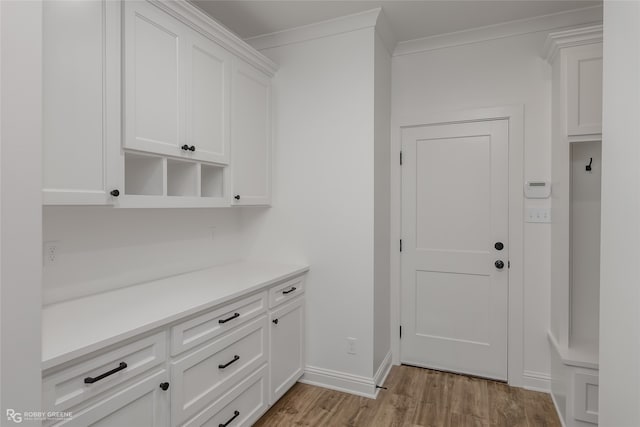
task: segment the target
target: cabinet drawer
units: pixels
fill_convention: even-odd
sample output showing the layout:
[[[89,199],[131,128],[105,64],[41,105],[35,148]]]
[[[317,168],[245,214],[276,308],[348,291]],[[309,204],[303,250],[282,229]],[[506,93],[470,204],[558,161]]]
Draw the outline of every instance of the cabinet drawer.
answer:
[[[184,424],[184,427],[202,427],[206,426],[217,427],[226,423],[231,427],[250,426],[268,409],[267,401],[268,385],[267,377],[268,365],[264,366],[246,378],[237,385],[213,404],[196,416]]]
[[[266,292],[251,296],[231,304],[229,304],[182,323],[173,327],[171,333],[171,355],[174,356],[229,331],[236,326],[245,322],[253,318],[266,311]]]
[[[282,283],[273,287],[269,291],[269,308],[272,308],[287,301],[291,300],[304,292],[305,284],[304,276],[301,276]]]
[[[43,379],[43,407],[49,411],[62,411],[83,401],[99,394],[137,375],[162,363],[166,360],[166,335],[164,331],[125,345],[69,367],[61,371],[48,376]]]
[[[224,393],[242,378],[259,367],[267,361],[267,316],[262,316],[257,319],[239,327],[232,332],[220,337],[211,343],[172,363],[171,374],[172,391],[171,398],[171,411],[172,425],[177,426],[200,411]]]

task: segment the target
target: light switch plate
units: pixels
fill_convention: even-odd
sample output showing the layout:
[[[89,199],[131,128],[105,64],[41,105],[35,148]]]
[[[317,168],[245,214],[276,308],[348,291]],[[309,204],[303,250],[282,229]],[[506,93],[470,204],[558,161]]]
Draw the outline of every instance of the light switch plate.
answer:
[[[531,223],[551,223],[551,208],[527,208],[526,216],[525,221]]]

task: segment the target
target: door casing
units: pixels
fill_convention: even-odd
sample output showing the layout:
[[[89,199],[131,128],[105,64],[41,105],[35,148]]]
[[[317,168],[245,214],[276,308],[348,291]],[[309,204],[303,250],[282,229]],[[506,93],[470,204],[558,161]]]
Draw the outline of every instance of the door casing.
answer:
[[[416,113],[410,116],[392,117],[391,152],[391,247],[391,344],[393,356],[392,362],[396,365],[400,364],[400,339],[399,335],[401,308],[400,302],[401,280],[401,267],[398,243],[401,238],[401,168],[399,161],[402,129],[408,127],[452,123],[474,122],[501,119],[508,119],[509,127],[509,229],[510,267],[507,272],[509,276],[507,358],[508,368],[507,372],[509,385],[546,390],[544,381],[532,376],[528,377],[524,371],[524,300],[523,230],[524,224],[524,197],[523,193],[524,151],[524,105],[509,106],[481,108],[457,111]]]

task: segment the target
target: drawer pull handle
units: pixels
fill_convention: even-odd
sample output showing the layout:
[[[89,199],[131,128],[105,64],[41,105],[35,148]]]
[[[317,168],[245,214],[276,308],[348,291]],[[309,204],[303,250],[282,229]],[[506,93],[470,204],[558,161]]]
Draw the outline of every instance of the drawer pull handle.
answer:
[[[170,386],[169,382],[163,382],[158,386],[164,391],[166,391],[169,387]]]
[[[236,410],[235,409],[234,414],[227,422],[219,424],[219,427],[226,427],[234,420],[240,415],[240,412]]]
[[[223,324],[234,319],[239,317],[240,315],[240,314],[236,312],[230,317],[226,319],[220,319],[219,322],[221,324]]]
[[[279,321],[277,318],[273,320],[272,321],[276,326],[279,322]]]
[[[119,366],[118,367],[111,370],[96,377],[87,377],[84,379],[84,383],[87,384],[91,384],[101,380],[111,375],[127,368],[127,364],[124,362],[120,362]]]
[[[286,291],[282,291],[283,295],[284,293],[285,295],[290,293],[296,291],[296,287],[294,287],[290,288],[290,289]]]
[[[226,368],[240,359],[241,358],[237,355],[235,355],[233,359],[225,364],[219,364],[219,369],[224,369]]]

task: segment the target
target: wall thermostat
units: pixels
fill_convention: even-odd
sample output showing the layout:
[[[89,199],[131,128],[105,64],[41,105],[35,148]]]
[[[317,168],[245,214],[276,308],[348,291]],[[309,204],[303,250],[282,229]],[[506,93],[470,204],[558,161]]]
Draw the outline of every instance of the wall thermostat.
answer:
[[[524,190],[526,198],[535,199],[540,199],[549,197],[551,193],[551,184],[547,181],[526,181]]]

